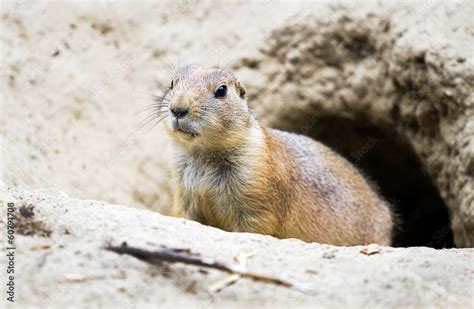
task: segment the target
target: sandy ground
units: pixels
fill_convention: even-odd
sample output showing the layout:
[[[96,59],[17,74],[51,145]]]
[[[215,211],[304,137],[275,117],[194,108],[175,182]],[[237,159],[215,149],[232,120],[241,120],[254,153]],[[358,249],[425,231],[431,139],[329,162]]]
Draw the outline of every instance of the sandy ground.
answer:
[[[145,114],[134,114],[151,102],[147,94],[158,94],[169,81],[171,69],[185,63],[236,65],[238,77],[244,81],[251,97],[263,94],[266,108],[292,91],[291,84],[286,91],[263,90],[268,80],[286,73],[270,61],[262,61],[262,73],[246,67],[245,59],[261,59],[261,49],[272,44],[272,33],[297,13],[313,13],[329,24],[341,17],[338,6],[351,13],[376,11],[385,16],[395,12],[399,22],[394,33],[416,28],[397,42],[397,58],[404,58],[403,50],[415,41],[422,50],[438,45],[426,46],[430,33],[418,36],[428,28],[447,39],[439,45],[459,46],[451,57],[468,59],[462,65],[449,67],[462,72],[472,71],[472,56],[466,34],[472,35],[472,28],[465,22],[473,3],[454,1],[446,14],[441,2],[431,1],[415,4],[395,2],[365,3],[365,11],[357,3],[347,2],[331,5],[326,2],[281,3],[270,0],[257,3],[182,0],[171,2],[150,2],[100,1],[95,3],[2,1],[0,26],[1,82],[0,158],[2,213],[0,220],[3,233],[6,215],[5,201],[14,201],[16,206],[33,205],[36,220],[50,233],[50,237],[17,235],[17,307],[157,307],[266,307],[270,308],[317,307],[417,307],[474,308],[474,250],[434,250],[427,248],[384,248],[380,254],[368,256],[359,253],[360,247],[341,248],[249,234],[233,234],[134,207],[167,212],[170,201],[168,138],[160,126],[150,131],[137,129]],[[107,242],[119,244],[123,241],[148,246],[160,244],[185,248],[230,262],[236,255],[254,250],[258,253],[248,262],[250,270],[308,283],[315,287],[317,294],[310,296],[286,289],[243,280],[217,294],[207,293],[206,288],[220,276],[214,270],[205,275],[192,267],[179,265],[154,267],[128,257],[117,255],[100,249]],[[257,100],[256,113],[264,112],[269,124],[284,119],[285,106],[276,115],[259,110]],[[472,96],[462,102],[446,101],[458,109],[472,107]],[[392,74],[404,79],[403,68],[388,65]],[[474,218],[465,199],[462,218]],[[33,191],[54,187],[75,198],[65,198],[55,190]],[[463,177],[464,197],[473,183]],[[469,162],[470,153],[457,161]],[[457,129],[446,121],[451,134]],[[458,164],[449,171],[458,174]],[[446,191],[455,202],[458,197]],[[25,189],[7,189],[6,185]]]
[[[276,308],[357,308],[431,307],[444,308],[472,308],[474,304],[474,249],[437,250],[426,248],[397,248],[383,247],[380,253],[369,256],[359,252],[362,247],[338,247],[307,243],[297,240],[279,240],[268,236],[240,233],[229,233],[193,222],[164,216],[148,211],[90,200],[79,200],[60,196],[57,192],[35,192],[1,187],[2,209],[2,221],[5,217],[5,201],[14,202],[17,208],[26,205],[33,205],[34,220],[41,223],[41,229],[51,230],[50,237],[16,235],[16,305],[23,308],[34,307],[56,308],[75,307],[134,308],[151,307],[236,308],[253,307]],[[255,251],[256,255],[248,260],[248,270],[306,284],[315,290],[312,296],[288,289],[246,280],[242,280],[218,293],[208,293],[207,288],[222,276],[216,270],[202,274],[197,267],[180,265],[151,266],[136,259],[105,251],[101,247],[107,243],[119,245],[125,240],[128,244],[151,248],[159,244],[171,247],[188,248],[197,253],[231,263],[236,255]]]

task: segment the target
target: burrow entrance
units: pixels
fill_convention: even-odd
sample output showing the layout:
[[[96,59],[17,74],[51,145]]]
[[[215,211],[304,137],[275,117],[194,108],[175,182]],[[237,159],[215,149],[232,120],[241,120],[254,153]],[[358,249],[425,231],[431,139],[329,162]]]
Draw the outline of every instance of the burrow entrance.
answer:
[[[381,193],[392,205],[400,221],[398,227],[394,232],[394,246],[406,247],[411,246],[426,246],[436,248],[449,248],[454,247],[453,237],[447,208],[434,184],[409,143],[392,129],[378,127],[366,121],[333,117],[314,119],[303,119],[300,123],[312,123],[308,128],[281,128],[298,133],[308,135],[334,149],[353,163],[378,186]]]

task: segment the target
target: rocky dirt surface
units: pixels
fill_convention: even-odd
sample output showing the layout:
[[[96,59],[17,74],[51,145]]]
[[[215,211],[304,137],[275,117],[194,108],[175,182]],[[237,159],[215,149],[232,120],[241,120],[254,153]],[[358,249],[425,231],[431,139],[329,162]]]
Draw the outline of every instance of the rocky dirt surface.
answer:
[[[158,306],[165,308],[189,307],[198,308],[221,308],[264,307],[268,308],[365,307],[414,307],[473,308],[474,249],[437,250],[426,248],[398,248],[382,247],[381,252],[370,256],[360,253],[361,247],[339,247],[305,243],[295,239],[279,240],[268,236],[240,233],[229,233],[193,222],[164,216],[154,212],[89,200],[81,200],[64,197],[59,192],[37,192],[9,188],[1,186],[2,222],[6,217],[6,202],[14,202],[16,210],[26,206],[29,211],[19,214],[20,220],[34,220],[38,227],[25,234],[23,229],[16,232],[15,268],[16,306],[21,308],[36,307],[54,308],[75,307],[136,308]],[[125,241],[129,244],[150,248],[160,245],[182,248],[229,263],[240,254],[255,251],[255,255],[247,261],[248,270],[306,284],[315,289],[312,296],[284,288],[242,279],[235,284],[217,293],[209,293],[206,289],[223,275],[217,271],[207,271],[193,266],[173,265],[152,266],[128,256],[122,256],[101,249],[107,242],[118,245]],[[2,265],[6,256],[2,255]]]
[[[456,243],[460,246],[474,247],[474,62],[473,58],[474,26],[470,16],[474,13],[474,3],[461,2],[439,5],[434,4],[415,6],[386,2],[375,10],[371,6],[353,7],[333,7],[328,11],[305,12],[293,17],[284,25],[275,29],[262,45],[259,55],[243,59],[235,67],[245,72],[251,100],[261,119],[270,126],[277,127],[310,135],[325,126],[332,130],[330,141],[338,138],[350,144],[350,137],[338,137],[336,132],[345,123],[368,123],[382,130],[391,132],[393,139],[406,141],[413,149],[422,166],[423,172],[430,176],[449,209]],[[385,162],[385,167],[379,167],[386,175],[378,178],[400,177],[386,168],[391,162]],[[356,149],[371,148],[370,135]],[[325,119],[345,119],[328,125],[323,123]],[[403,158],[392,158],[387,154],[385,160],[403,160]]]

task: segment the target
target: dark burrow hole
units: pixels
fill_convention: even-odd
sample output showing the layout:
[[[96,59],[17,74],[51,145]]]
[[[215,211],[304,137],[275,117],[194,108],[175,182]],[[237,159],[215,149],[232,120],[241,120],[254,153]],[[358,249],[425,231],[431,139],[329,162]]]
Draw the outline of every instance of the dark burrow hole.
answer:
[[[298,123],[311,124],[304,127],[282,128],[298,133],[308,135],[334,149],[353,163],[378,186],[381,193],[392,205],[400,220],[398,227],[394,232],[394,246],[406,247],[411,246],[426,246],[436,248],[449,248],[454,247],[452,231],[450,226],[448,210],[437,189],[409,143],[392,129],[379,127],[372,125],[366,121],[347,119],[335,117],[304,119]]]

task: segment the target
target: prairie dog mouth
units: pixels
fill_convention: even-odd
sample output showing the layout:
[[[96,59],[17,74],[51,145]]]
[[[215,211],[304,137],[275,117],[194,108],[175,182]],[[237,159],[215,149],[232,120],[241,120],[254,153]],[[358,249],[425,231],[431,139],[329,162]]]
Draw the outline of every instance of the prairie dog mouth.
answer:
[[[194,137],[198,136],[198,134],[189,124],[186,120],[180,120],[174,117],[171,120],[171,124],[173,131],[178,133],[182,135],[185,135],[189,137]]]
[[[199,135],[200,134],[191,131],[180,128],[178,128],[174,130],[176,131],[174,132],[178,132],[180,134],[188,136],[193,138]]]

